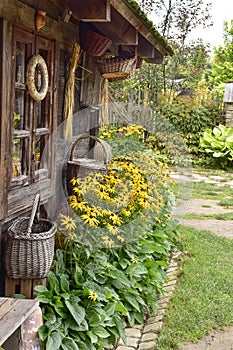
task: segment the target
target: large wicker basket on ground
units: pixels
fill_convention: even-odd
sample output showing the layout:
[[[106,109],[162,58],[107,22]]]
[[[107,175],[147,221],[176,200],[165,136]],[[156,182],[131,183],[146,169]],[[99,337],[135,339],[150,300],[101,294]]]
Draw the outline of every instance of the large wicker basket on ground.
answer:
[[[8,230],[7,235],[7,241],[5,259],[5,266],[7,275],[11,278],[16,279],[20,278],[25,279],[33,279],[46,277],[50,269],[54,254],[54,238],[56,231],[56,225],[55,223],[45,219],[35,219],[35,216],[38,209],[39,195],[37,195],[33,206],[32,212],[30,217],[22,217],[15,220]]]
[[[92,173],[99,173],[103,174],[107,173],[108,165],[112,157],[111,148],[109,144],[99,138],[95,136],[86,134],[82,134],[77,137],[74,141],[71,147],[69,158],[66,167],[66,183],[69,195],[72,195],[72,186],[70,182],[73,178],[82,178]],[[88,153],[88,158],[84,157],[79,157],[79,147],[82,141],[86,140],[91,141],[95,142],[92,148]]]

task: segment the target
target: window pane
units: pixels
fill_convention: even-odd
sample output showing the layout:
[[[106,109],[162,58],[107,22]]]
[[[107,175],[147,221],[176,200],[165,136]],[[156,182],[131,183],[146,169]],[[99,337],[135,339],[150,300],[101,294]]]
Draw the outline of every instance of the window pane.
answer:
[[[15,103],[14,122],[14,129],[17,130],[21,130],[25,128],[24,123],[24,98],[25,94],[24,91],[18,90],[16,90],[15,93]]]
[[[47,157],[48,153],[47,151],[47,147],[45,147],[48,137],[47,135],[43,135],[41,136],[37,136],[36,138],[35,157],[35,170],[39,170],[41,168],[48,168],[48,161]],[[45,153],[46,151],[46,155]]]
[[[14,178],[23,175],[28,175],[28,158],[29,140],[26,138],[20,139],[22,138],[15,138],[13,144],[13,151],[12,170],[12,177]]]
[[[20,42],[16,42],[16,79],[16,83],[20,84],[24,84],[25,82],[25,60],[26,46],[25,44]]]

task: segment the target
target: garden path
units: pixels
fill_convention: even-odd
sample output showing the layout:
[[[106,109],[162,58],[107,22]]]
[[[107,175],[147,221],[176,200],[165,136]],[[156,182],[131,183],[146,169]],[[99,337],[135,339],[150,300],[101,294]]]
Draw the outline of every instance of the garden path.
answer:
[[[178,266],[179,252],[173,256],[169,269],[169,277],[167,286],[165,286],[168,296],[162,297],[159,301],[159,307],[157,317],[152,317],[142,326],[137,325],[132,328],[126,329],[127,343],[125,346],[122,341],[113,348],[119,350],[152,350],[156,349],[156,342],[159,335],[159,330],[162,326],[167,306],[175,287],[176,277],[178,270]],[[191,199],[191,191],[186,200],[180,203],[180,206],[175,209],[173,214],[182,224],[194,227],[201,230],[209,230],[218,235],[233,239],[233,222],[229,220],[219,220],[211,219],[206,220],[190,219],[185,219],[184,214],[194,213],[195,214],[221,214],[233,211],[233,209],[225,209],[217,204],[219,201],[206,199]],[[213,331],[196,343],[188,343],[182,345],[181,350],[233,350],[233,326],[229,326],[222,330],[215,330]],[[185,176],[173,173],[173,179],[177,182],[181,181],[181,188],[187,180],[189,183],[187,187],[190,192],[192,181],[203,181],[207,183],[215,183],[221,186],[227,184],[233,187],[233,181],[229,180],[228,174],[221,176],[206,176],[194,173],[185,178]]]
[[[211,332],[206,336],[200,340],[196,343],[188,343],[182,345],[181,350],[233,350],[233,326],[229,326],[222,330],[215,330]],[[204,220],[179,218],[179,220],[182,224],[196,228],[202,230],[209,230],[217,235],[233,239],[233,221],[229,220],[204,219]],[[223,213],[232,212],[232,209],[226,209],[216,204],[220,201],[205,199],[190,199],[188,205],[186,202],[185,211],[186,214],[190,213],[195,214],[218,214]],[[217,176],[209,177],[201,176],[194,173],[192,177],[193,181],[204,181],[207,183],[215,183],[220,186],[227,184],[233,187],[233,182],[228,180],[228,174],[221,176]]]

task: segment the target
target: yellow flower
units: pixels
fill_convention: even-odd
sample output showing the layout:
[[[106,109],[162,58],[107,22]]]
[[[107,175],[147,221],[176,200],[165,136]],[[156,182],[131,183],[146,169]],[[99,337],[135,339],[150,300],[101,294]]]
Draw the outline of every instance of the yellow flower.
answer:
[[[97,293],[90,290],[88,290],[89,293],[88,298],[95,302],[98,298],[99,298]]]
[[[122,243],[126,242],[125,241],[125,240],[122,236],[118,235],[117,234],[117,239]]]
[[[70,232],[68,236],[69,238],[69,239],[73,240],[76,239],[76,234],[72,232]]]
[[[139,262],[133,257],[132,256],[131,261],[133,264],[137,264]]]
[[[99,222],[99,220],[95,217],[96,215],[90,212],[87,213],[82,215],[81,216],[81,217],[84,221],[87,225],[88,224],[93,227],[96,226],[98,226]]]
[[[77,186],[80,182],[80,179],[76,178],[72,178],[74,179],[70,179],[72,180],[70,181],[73,186],[77,184]]]
[[[128,217],[132,214],[131,213],[129,210],[125,209],[124,209],[121,211],[124,216]]]
[[[106,223],[107,225],[107,227],[111,235],[112,234],[114,236],[117,234],[118,230],[115,226],[109,225],[111,224]]]
[[[74,220],[70,217],[63,214],[60,214],[61,218],[62,216],[61,225],[66,227],[64,228],[67,230],[74,230],[76,228],[76,224]]]
[[[114,246],[114,241],[107,236],[102,236],[102,239],[106,245],[110,247]]]

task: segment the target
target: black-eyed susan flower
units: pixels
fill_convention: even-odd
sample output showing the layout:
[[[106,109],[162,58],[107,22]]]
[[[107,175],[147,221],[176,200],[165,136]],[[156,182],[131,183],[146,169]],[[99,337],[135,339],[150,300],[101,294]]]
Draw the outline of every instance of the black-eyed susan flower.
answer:
[[[97,299],[99,298],[97,293],[92,291],[93,290],[88,290],[89,295],[88,296],[89,299],[95,302],[95,301],[99,300]]]
[[[61,220],[61,225],[65,227],[65,229],[69,231],[70,230],[74,230],[76,228],[76,224],[74,220],[69,216],[63,215],[65,214],[60,214]]]

